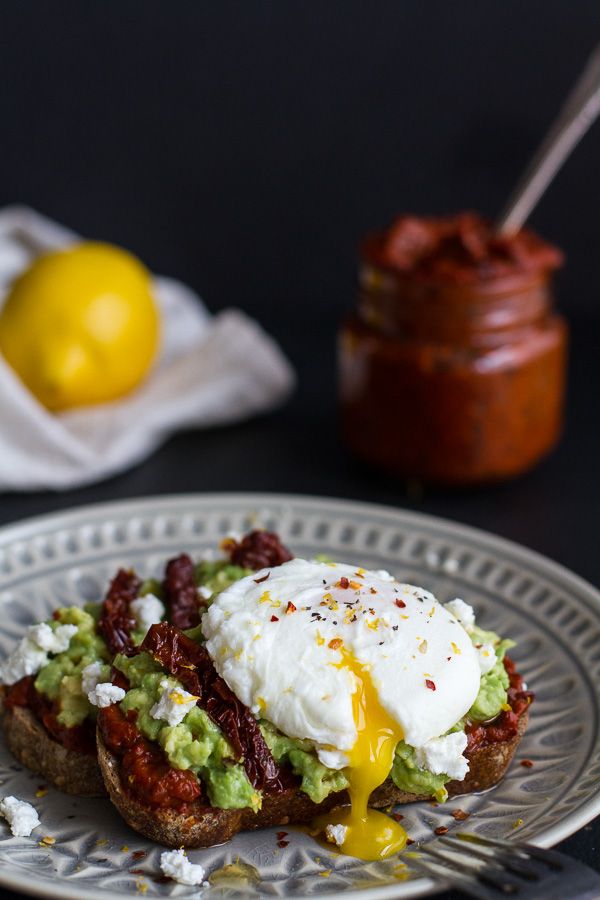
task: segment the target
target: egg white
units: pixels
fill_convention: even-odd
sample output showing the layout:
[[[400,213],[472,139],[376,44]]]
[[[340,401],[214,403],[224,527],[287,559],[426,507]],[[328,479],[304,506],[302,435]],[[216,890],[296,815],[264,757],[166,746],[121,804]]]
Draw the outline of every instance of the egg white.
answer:
[[[339,638],[345,650],[363,665],[368,666],[382,706],[401,727],[407,744],[420,748],[429,740],[444,734],[469,710],[478,693],[481,673],[476,651],[464,627],[427,591],[353,566],[295,559],[280,566],[254,573],[222,591],[202,618],[202,630],[216,668],[239,699],[257,715],[268,720],[288,736],[312,741],[323,764],[337,769],[347,763],[347,753],[356,743],[357,730],[352,711],[353,676],[343,664]],[[348,579],[349,587],[339,586],[342,578]]]

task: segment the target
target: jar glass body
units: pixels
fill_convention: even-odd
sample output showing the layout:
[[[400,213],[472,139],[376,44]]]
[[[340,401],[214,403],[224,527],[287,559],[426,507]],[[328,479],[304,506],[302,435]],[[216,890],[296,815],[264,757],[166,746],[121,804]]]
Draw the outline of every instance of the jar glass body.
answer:
[[[450,485],[467,485],[510,478],[528,470],[555,445],[561,430],[565,380],[567,333],[565,321],[554,312],[549,273],[530,272],[464,284],[413,278],[364,262],[361,269],[358,308],[344,321],[339,338],[339,367],[343,435],[351,450],[371,463],[403,477]]]

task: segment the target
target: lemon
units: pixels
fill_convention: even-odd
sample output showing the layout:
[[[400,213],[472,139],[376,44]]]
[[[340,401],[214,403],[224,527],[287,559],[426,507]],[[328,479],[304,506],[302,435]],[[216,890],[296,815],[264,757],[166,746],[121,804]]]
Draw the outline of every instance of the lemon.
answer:
[[[158,316],[151,290],[150,275],[140,261],[124,250],[104,243],[81,243],[68,249],[40,256],[14,283],[0,314],[0,352],[39,401],[53,411],[115,400],[129,392],[141,382],[148,371],[156,354],[159,334]]]

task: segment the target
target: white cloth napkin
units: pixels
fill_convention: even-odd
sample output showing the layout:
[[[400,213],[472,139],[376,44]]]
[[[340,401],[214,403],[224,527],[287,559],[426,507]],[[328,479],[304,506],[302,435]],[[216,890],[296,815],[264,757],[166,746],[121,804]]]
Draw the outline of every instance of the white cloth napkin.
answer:
[[[162,347],[150,376],[137,390],[118,402],[52,414],[38,402],[0,355],[0,490],[66,489],[97,481],[127,468],[146,457],[173,432],[183,428],[212,426],[242,420],[281,404],[295,384],[293,371],[274,340],[240,310],[230,309],[211,317],[195,292],[173,279],[154,277],[154,290],[162,317]],[[11,280],[39,253],[78,241],[80,237],[26,207],[10,207],[0,211],[0,307]]]

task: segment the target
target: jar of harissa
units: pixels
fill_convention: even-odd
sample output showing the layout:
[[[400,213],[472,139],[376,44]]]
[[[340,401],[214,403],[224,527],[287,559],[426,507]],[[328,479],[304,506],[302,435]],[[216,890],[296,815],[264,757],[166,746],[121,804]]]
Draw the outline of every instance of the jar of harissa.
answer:
[[[554,307],[551,276],[564,260],[560,251],[528,229],[507,237],[495,235],[489,222],[471,212],[453,216],[424,218],[401,216],[387,231],[367,236],[360,249],[358,303],[341,328],[339,339],[339,369],[343,435],[348,446],[359,456],[378,467],[405,478],[446,485],[464,486],[512,478],[532,467],[554,447],[561,430],[565,382],[567,326]]]

